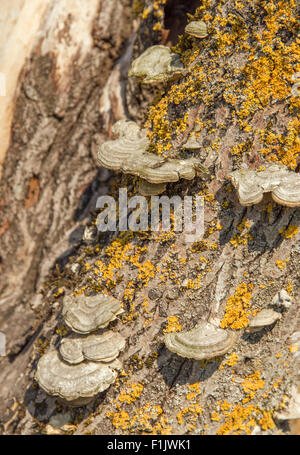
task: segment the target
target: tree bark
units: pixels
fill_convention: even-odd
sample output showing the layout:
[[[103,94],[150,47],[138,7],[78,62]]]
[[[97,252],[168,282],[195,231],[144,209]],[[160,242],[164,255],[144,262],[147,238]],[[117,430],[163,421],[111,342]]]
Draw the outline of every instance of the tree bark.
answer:
[[[1,390],[0,419],[3,433],[145,434],[223,434],[240,433],[267,434],[290,433],[294,430],[274,418],[282,402],[289,399],[293,385],[298,385],[298,365],[293,344],[300,327],[299,300],[299,209],[280,206],[266,199],[258,205],[242,207],[227,179],[228,173],[240,167],[257,168],[273,159],[297,173],[299,166],[299,138],[291,126],[297,117],[297,100],[290,95],[297,11],[293,2],[239,1],[137,1],[93,0],[83,13],[81,2],[45,1],[23,54],[6,102],[14,100],[12,113],[4,117],[3,166],[1,185],[1,278],[0,329],[7,337],[7,356],[1,360],[0,384]],[[205,233],[203,241],[191,247],[184,243],[184,233],[177,233],[170,237],[136,235],[126,240],[140,265],[123,258],[121,250],[113,250],[121,264],[120,277],[112,287],[95,272],[99,260],[106,264],[112,259],[107,247],[115,246],[116,234],[96,236],[88,246],[81,237],[91,211],[88,227],[95,221],[96,197],[107,192],[116,197],[119,186],[135,192],[135,179],[127,176],[113,176],[97,167],[95,154],[100,144],[110,136],[112,123],[126,116],[153,129],[164,108],[161,99],[167,99],[166,119],[170,122],[190,116],[189,130],[194,127],[195,111],[201,122],[199,135],[200,151],[195,152],[211,175],[168,185],[167,195],[201,194],[205,200]],[[37,361],[49,345],[57,347],[62,336],[61,295],[77,291],[93,293],[103,289],[123,301],[126,313],[113,327],[128,340],[123,356],[124,375],[92,405],[78,411],[63,408],[32,383]],[[196,362],[173,355],[163,345],[164,336],[168,331],[193,328],[201,318],[219,326],[231,301],[236,305],[235,317],[240,318],[268,306],[280,289],[288,289],[294,302],[273,328],[253,337],[248,335],[243,325],[237,330],[229,325],[238,337],[232,354],[206,362]],[[126,77],[130,61],[153,44],[175,45],[187,21],[187,13],[193,14],[199,8],[195,19],[204,19],[210,26],[206,40],[180,39],[177,51],[187,60],[189,47],[195,51],[195,62],[199,67],[199,85],[188,85],[189,75],[161,89],[145,87]],[[180,155],[184,133],[172,136],[172,150]],[[58,415],[72,426],[56,428],[52,418]],[[167,97],[172,90],[177,90],[179,102]],[[149,110],[155,98],[155,115],[151,117]],[[156,133],[154,144],[164,139]],[[280,135],[281,146],[273,138]],[[280,49],[288,53],[281,59]]]
[[[106,129],[105,116],[111,115],[114,122],[121,113],[115,113],[108,104],[100,115],[99,105],[105,86],[118,59],[131,44],[129,40],[133,30],[133,25],[129,1],[93,0],[87,2],[62,0],[32,1],[15,0],[2,6],[2,17],[4,32],[1,44],[1,71],[6,81],[6,96],[1,97],[1,158],[3,165],[0,191],[1,210],[0,214],[1,272],[0,329],[6,336],[6,356],[7,367],[1,379],[1,393],[5,397],[7,390],[11,389],[10,377],[14,381],[16,371],[13,360],[30,344],[40,330],[40,323],[38,315],[42,297],[40,293],[41,286],[51,267],[66,262],[69,255],[73,254],[81,238],[85,222],[98,194],[105,192],[104,181],[108,174],[99,169],[91,150],[91,138],[94,132]]]

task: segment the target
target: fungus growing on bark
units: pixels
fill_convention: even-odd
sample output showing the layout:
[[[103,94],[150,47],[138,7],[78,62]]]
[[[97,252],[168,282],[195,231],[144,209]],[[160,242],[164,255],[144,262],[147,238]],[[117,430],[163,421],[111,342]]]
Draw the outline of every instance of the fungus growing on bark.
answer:
[[[143,179],[140,179],[138,185],[138,191],[141,195],[146,196],[154,196],[162,194],[166,189],[166,185],[165,183],[161,183],[157,184],[150,183]]]
[[[136,175],[150,183],[155,184],[160,184],[170,182],[176,182],[181,178],[192,180],[195,176],[197,171],[207,172],[206,168],[202,166],[198,159],[192,157],[184,160],[174,159],[168,159],[146,151],[150,143],[147,137],[147,130],[139,128],[136,123],[128,120],[119,120],[113,127],[113,133],[119,136],[118,139],[108,141],[102,144],[98,153],[98,161],[100,165],[109,169],[122,171],[120,172]]]
[[[165,336],[165,342],[166,346],[170,351],[175,353],[182,357],[191,358],[197,360],[214,358],[214,357],[222,355],[228,352],[232,347],[236,339],[236,335],[232,333],[215,326],[209,322],[201,321],[196,327],[189,331],[170,333]]]
[[[242,206],[249,206],[261,202],[265,193],[271,193],[273,200],[278,203],[286,206],[293,207],[300,206],[300,175],[294,172],[275,164],[265,166],[262,170],[241,169],[233,172],[229,175],[229,177],[232,183],[237,190],[239,201]]]
[[[62,340],[60,347],[60,354],[65,361],[71,364],[76,364],[82,362],[84,359],[96,362],[111,362],[117,358],[121,350],[123,350],[125,346],[125,340],[119,333],[111,331],[106,331],[104,334],[91,335],[85,338],[77,336],[71,336]]]
[[[84,356],[82,350],[82,345],[83,339],[81,338],[76,338],[72,336],[67,338],[63,338],[60,345],[59,351],[64,361],[71,364],[76,364],[80,363],[84,361]]]
[[[117,300],[105,294],[100,294],[88,297],[83,294],[75,296],[71,295],[64,297],[62,314],[66,323],[74,332],[82,334],[87,334],[100,328],[104,328],[122,312],[121,303]]]
[[[204,38],[208,35],[207,30],[207,26],[205,22],[201,21],[191,21],[185,28],[185,32],[188,34],[197,38]]]
[[[251,333],[259,331],[262,329],[271,325],[282,317],[281,316],[278,312],[276,312],[271,309],[263,309],[258,313],[254,316],[250,322],[247,330]]]
[[[83,362],[79,364],[73,365],[68,364],[61,360],[57,350],[52,350],[41,357],[38,363],[35,378],[43,390],[51,395],[58,396],[65,403],[72,406],[81,406],[90,402],[99,393],[105,390],[115,381],[118,373],[114,370],[120,368],[119,364],[114,362],[110,364],[105,364],[98,362]]]
[[[150,47],[145,51],[136,59],[132,63],[131,67],[128,74],[129,77],[137,77],[143,84],[153,84],[162,82],[165,83],[183,74],[185,70],[184,65],[181,63],[179,55],[172,53],[170,48],[162,45],[155,45]]]

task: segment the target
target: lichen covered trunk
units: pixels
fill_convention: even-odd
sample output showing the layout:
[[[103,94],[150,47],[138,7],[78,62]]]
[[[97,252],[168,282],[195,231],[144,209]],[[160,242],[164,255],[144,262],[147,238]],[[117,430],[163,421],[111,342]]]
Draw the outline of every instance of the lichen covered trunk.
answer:
[[[210,171],[195,178],[167,184],[166,196],[203,196],[205,236],[199,241],[191,244],[185,243],[185,233],[172,231],[144,232],[114,232],[95,235],[89,246],[81,242],[70,261],[50,276],[44,289],[43,312],[53,309],[48,322],[41,325],[38,339],[31,348],[25,400],[20,396],[11,421],[3,426],[10,433],[14,423],[19,432],[121,434],[268,434],[291,433],[297,426],[275,417],[289,407],[298,385],[300,313],[299,309],[300,287],[299,208],[277,204],[268,193],[258,205],[242,206],[228,175],[239,169],[263,170],[271,162],[298,174],[300,158],[299,141],[299,97],[293,88],[300,43],[296,39],[297,9],[294,0],[285,1],[207,0],[189,3],[190,11],[182,1],[147,0],[132,2],[138,15],[136,36],[132,41],[132,58],[136,58],[149,46],[160,44],[176,45],[171,51],[178,54],[188,71],[179,78],[166,84],[161,88],[144,86],[132,78],[124,84],[126,104],[120,112],[148,129],[149,151],[170,160],[195,157]],[[122,356],[123,370],[114,384],[89,407],[72,411],[58,406],[55,400],[30,383],[39,357],[50,344],[54,348],[67,331],[60,314],[63,295],[72,293],[89,295],[104,292],[122,301],[125,312],[112,325],[128,341]],[[236,341],[230,352],[209,360],[193,360],[177,356],[164,346],[164,335],[192,329],[200,319],[234,333]],[[70,177],[80,165],[60,148],[68,131],[60,114],[50,116],[55,134],[48,153],[60,153],[65,161],[59,161],[56,202],[62,212],[68,187],[63,185],[61,173]],[[187,19],[206,22],[208,35],[200,39],[184,34],[175,42],[179,30],[177,17],[186,17],[187,12],[193,14]],[[251,319],[263,309],[274,306],[274,297],[281,317],[260,332],[251,333],[248,329]],[[90,90],[87,104],[69,130],[67,150],[75,150],[85,122],[83,112],[90,116],[96,93]],[[118,174],[109,180],[109,194],[117,199],[119,188],[127,188],[129,196],[139,193],[136,177]],[[104,138],[96,115],[92,128],[85,130],[87,143],[96,152]],[[113,99],[111,89],[117,85],[112,76],[100,106]],[[21,214],[37,206],[29,203],[29,209],[18,204],[14,213],[16,224]],[[31,188],[42,188],[39,171],[35,171]],[[24,106],[35,104],[24,83]],[[20,150],[16,129],[14,159],[27,148],[25,143]],[[7,166],[11,181],[15,182],[18,166]],[[114,119],[111,113],[106,118],[106,132],[110,132]],[[58,416],[70,426],[57,428],[53,423]],[[54,240],[41,232],[43,245]],[[190,138],[194,144],[193,149],[183,147]],[[39,421],[38,429],[34,427],[32,415]],[[288,305],[281,304],[282,296],[290,300]],[[39,255],[34,255],[34,260],[40,263]],[[74,90],[81,86],[77,80]]]

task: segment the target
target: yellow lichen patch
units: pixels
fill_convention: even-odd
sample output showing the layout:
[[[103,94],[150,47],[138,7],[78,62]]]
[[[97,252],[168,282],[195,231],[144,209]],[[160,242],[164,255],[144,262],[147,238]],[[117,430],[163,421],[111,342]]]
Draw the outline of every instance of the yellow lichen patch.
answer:
[[[106,248],[101,258],[95,261],[94,265],[89,268],[88,275],[89,287],[97,292],[106,293],[115,288],[118,284],[122,283],[123,301],[129,305],[129,314],[122,316],[123,323],[136,319],[140,313],[136,311],[136,306],[134,300],[139,292],[148,286],[150,280],[154,278],[158,269],[153,265],[149,259],[143,261],[143,256],[148,250],[147,246],[140,246],[135,244],[136,237],[133,232],[121,232]],[[127,268],[127,275],[131,280],[124,279],[124,272]],[[142,234],[139,238],[143,241],[146,237]],[[82,293],[84,288],[80,291],[76,291],[74,294]]]
[[[294,225],[290,225],[286,228],[283,228],[278,232],[287,239],[289,239],[296,235],[299,231],[299,227]]]
[[[139,398],[144,388],[142,384],[138,383],[132,383],[132,384],[126,387],[126,390],[122,390],[119,395],[117,399],[118,401],[123,402],[130,403],[134,402],[137,398]]]
[[[264,411],[252,404],[243,405],[239,403],[234,405],[230,403],[226,402],[226,406],[219,406],[222,411],[226,421],[217,429],[217,435],[237,435],[245,433],[249,435],[257,424],[264,430],[273,429],[275,426],[272,416],[272,411]],[[218,418],[213,420],[219,420]]]
[[[169,241],[174,239],[175,237],[175,232],[172,230],[168,231],[161,231],[158,236],[155,236],[155,241],[159,243],[164,243],[169,242]]]
[[[238,355],[235,353],[231,353],[225,361],[224,363],[227,365],[232,366],[234,366],[238,361]]]
[[[182,61],[187,68],[187,74],[171,85],[156,103],[150,108],[146,122],[153,151],[168,156],[168,151],[172,151],[173,143],[177,131],[184,132],[187,126],[185,117],[186,108],[174,122],[174,116],[169,116],[170,107],[182,104],[185,108],[187,104],[193,106],[201,104],[210,108],[214,100],[211,88],[212,84],[221,90],[224,101],[229,105],[234,120],[241,132],[241,142],[232,148],[232,156],[247,154],[256,134],[260,135],[261,148],[259,152],[269,161],[276,161],[295,169],[300,153],[298,133],[299,129],[299,119],[294,114],[300,105],[299,96],[292,96],[293,75],[300,70],[299,61],[299,40],[296,35],[297,31],[297,13],[295,0],[274,1],[263,1],[256,5],[256,15],[254,21],[259,17],[260,27],[249,27],[246,20],[242,15],[226,11],[221,3],[213,10],[209,1],[202,2],[193,15],[189,15],[189,20],[203,20],[207,23],[209,35],[203,42],[196,41],[185,34],[179,37],[178,43],[172,50],[180,55]],[[281,122],[281,133],[271,131],[273,124],[268,124],[264,129],[258,130],[249,123],[255,115],[277,102],[285,102],[293,116],[284,116]],[[226,76],[221,76],[219,70],[224,64],[224,57],[228,56],[229,60],[233,55],[242,56],[240,67],[229,62]],[[237,10],[244,7],[242,1],[236,1]],[[206,134],[214,133],[215,128],[208,128]],[[290,44],[286,42],[285,36],[291,36]],[[207,44],[207,53],[201,52]],[[210,45],[212,35],[214,44]]]
[[[107,417],[112,419],[112,423],[115,428],[120,428],[124,430],[126,430],[127,429],[129,424],[130,424],[130,419],[129,414],[125,411],[114,412],[112,411],[108,411],[106,414]]]
[[[252,235],[248,232],[247,233],[247,229],[251,226],[250,222],[243,218],[242,222],[238,225],[237,226],[237,230],[240,232],[235,233],[231,239],[230,238],[230,243],[236,248],[240,245],[247,245],[248,241],[253,239]]]
[[[231,404],[226,400],[222,401],[224,402],[218,403],[222,412],[227,411],[231,408],[232,404]]]
[[[221,230],[223,227],[219,221],[212,221],[210,224],[209,228],[206,230],[205,235],[205,236],[209,236],[210,235],[214,232],[218,230]]]
[[[142,19],[143,19],[145,20],[148,16],[150,12],[150,10],[146,8],[142,13]]]
[[[287,265],[288,259],[284,260],[276,260],[276,262],[275,262],[277,267],[281,270],[285,270]]]
[[[258,423],[264,431],[265,430],[266,430],[275,428],[275,424],[272,418],[272,413],[269,411],[262,411],[263,416],[262,417],[259,421],[258,419]]]
[[[192,253],[205,251],[206,250],[216,250],[218,247],[219,246],[215,243],[217,242],[211,242],[208,240],[203,239],[203,240],[194,243],[190,249],[190,250]]]
[[[240,405],[242,404],[236,404],[230,412],[224,411],[225,418],[225,422],[218,429],[216,435],[238,435],[243,433],[250,434],[253,428],[256,424],[253,414],[255,410],[255,406],[252,404],[245,406]]]
[[[143,434],[154,434],[168,435],[172,433],[172,429],[163,413],[161,406],[151,405],[149,401],[141,408],[136,408],[134,411],[134,415],[131,421],[130,427],[137,425],[139,426]],[[158,420],[154,424],[152,422]]]
[[[289,352],[294,353],[298,351],[299,350],[299,346],[297,344],[293,344],[289,346]]]
[[[266,147],[262,148],[259,150],[262,155],[266,157],[267,161],[272,162],[279,162],[293,170],[296,168],[300,151],[299,131],[300,125],[299,119],[293,118],[288,124],[285,129],[285,134],[277,134],[273,133],[269,130],[262,129],[255,133],[260,135],[260,140]]]
[[[85,290],[86,290],[88,286],[87,285],[82,287],[78,290],[77,291],[73,291],[72,294],[74,296],[75,296],[83,294]]]
[[[289,284],[286,288],[286,290],[288,293],[289,294],[292,296],[293,290],[294,285],[293,284]],[[292,280],[288,280],[289,282]]]
[[[169,425],[161,407],[147,402],[145,405],[139,408],[135,407],[130,414],[126,411],[120,409],[120,405],[117,403],[117,411],[110,411],[106,413],[106,416],[111,419],[112,423],[115,428],[119,428],[123,430],[125,435],[134,428],[139,428],[142,434],[154,434],[167,435],[172,434],[172,427]]]
[[[54,297],[58,297],[64,294],[64,292],[65,292],[63,288],[59,288],[57,292],[55,294],[54,292]]]
[[[265,384],[265,381],[261,379],[261,375],[260,372],[256,371],[256,372],[246,377],[243,382],[242,385],[243,388],[246,393],[255,392],[258,390],[263,388]]]
[[[200,406],[199,401],[200,390],[200,386],[199,382],[189,385],[188,388],[189,392],[186,395],[186,399],[190,402],[188,406],[182,408],[177,414],[177,420],[180,425],[184,423],[189,423],[188,431],[192,431],[195,427],[194,421],[195,423],[198,419],[198,417],[202,414],[203,410],[202,406]]]
[[[65,324],[61,324],[61,326],[60,324],[56,330],[56,333],[61,336],[63,337],[67,335],[67,334],[70,330],[68,326]]]
[[[170,316],[167,321],[167,325],[165,329],[164,328],[164,333],[179,332],[180,330],[181,332],[182,326],[178,321],[178,317],[174,316]]]
[[[188,415],[188,416],[192,417],[192,421],[196,421],[203,411],[203,408],[197,403],[193,403],[189,406],[184,408],[180,411],[177,414],[177,420],[179,424],[182,424],[184,421],[184,416]]]
[[[230,296],[226,304],[224,316],[220,324],[220,327],[223,328],[231,327],[233,329],[240,329],[246,327],[249,323],[248,317],[252,312],[247,310],[250,306],[250,301],[252,296],[250,290],[252,286],[245,283],[241,283],[237,288],[234,295]]]
[[[249,147],[248,142],[244,142],[233,146],[230,152],[232,156],[238,156],[243,155],[243,154],[248,152],[249,151]]]
[[[272,386],[272,387],[276,389],[277,387],[278,389],[279,385],[282,381],[282,379],[279,379],[273,383]]]
[[[211,420],[214,421],[219,421],[221,420],[221,416],[220,415],[217,411],[213,411],[211,414]]]
[[[191,384],[188,387],[188,389],[191,391],[187,394],[186,398],[189,400],[191,400],[195,398],[201,393],[199,388],[200,386],[199,382],[195,382],[197,383]]]

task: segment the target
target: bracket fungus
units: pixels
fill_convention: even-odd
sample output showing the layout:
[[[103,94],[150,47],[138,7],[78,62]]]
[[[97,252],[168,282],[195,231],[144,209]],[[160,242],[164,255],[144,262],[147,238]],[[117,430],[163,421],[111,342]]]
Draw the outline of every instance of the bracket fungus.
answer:
[[[237,190],[239,201],[242,206],[248,206],[256,204],[262,201],[264,193],[271,193],[273,200],[278,203],[286,206],[293,207],[300,206],[300,175],[276,164],[266,165],[262,170],[241,169],[233,172],[229,175],[229,177],[232,183]]]
[[[252,333],[259,331],[264,328],[270,326],[282,317],[281,316],[278,312],[276,312],[271,309],[263,309],[253,317],[249,324],[248,329],[249,332]]]
[[[70,336],[72,337],[64,338],[62,339],[59,350],[61,356],[62,356],[63,360],[70,364],[76,364],[80,363],[84,361],[84,357],[82,348],[82,344],[83,340],[81,338],[77,338]]]
[[[117,358],[121,350],[123,350],[125,346],[125,339],[118,333],[111,331],[107,331],[99,335],[91,335],[85,338],[77,336],[72,336],[62,339],[60,347],[60,354],[65,361],[71,364],[76,364],[86,360],[97,362],[111,362]]]
[[[43,390],[45,390],[48,394],[60,397],[61,400],[71,406],[80,406],[89,403],[99,393],[107,389],[115,380],[117,376],[115,369],[119,369],[117,364],[105,364],[98,362],[85,362],[75,365],[71,365],[66,363],[61,360],[57,350],[52,350],[41,357],[38,363],[35,378]]]
[[[155,184],[161,184],[171,182],[176,182],[181,178],[192,180],[195,176],[197,171],[204,172],[208,172],[206,168],[194,157],[183,160],[175,159],[168,159],[146,151],[151,142],[147,137],[147,129],[140,129],[135,122],[127,120],[119,120],[113,127],[112,132],[119,136],[117,139],[108,141],[102,144],[98,153],[98,162],[102,166],[112,170],[118,170],[124,173],[136,175],[150,183]]]
[[[191,21],[185,28],[185,32],[188,34],[197,38],[205,38],[208,34],[207,30],[207,26],[205,22],[201,21]]]
[[[185,70],[184,65],[181,63],[179,55],[172,53],[170,48],[162,45],[155,45],[150,47],[137,58],[133,61],[128,74],[129,77],[137,77],[142,83],[146,84],[165,83],[182,75]]]
[[[72,295],[64,297],[62,314],[67,325],[75,332],[81,334],[87,334],[100,328],[104,328],[120,314],[124,311],[121,306],[121,302],[105,294],[100,294],[88,297],[83,294],[75,296]]]
[[[165,183],[161,183],[157,184],[150,183],[143,179],[140,179],[138,185],[138,192],[143,196],[154,196],[162,194],[166,189],[166,185]]]
[[[165,343],[167,348],[180,356],[197,360],[213,358],[225,354],[230,350],[234,344],[236,339],[236,335],[217,327],[210,323],[202,320],[196,327],[189,331],[170,333],[165,336]]]

